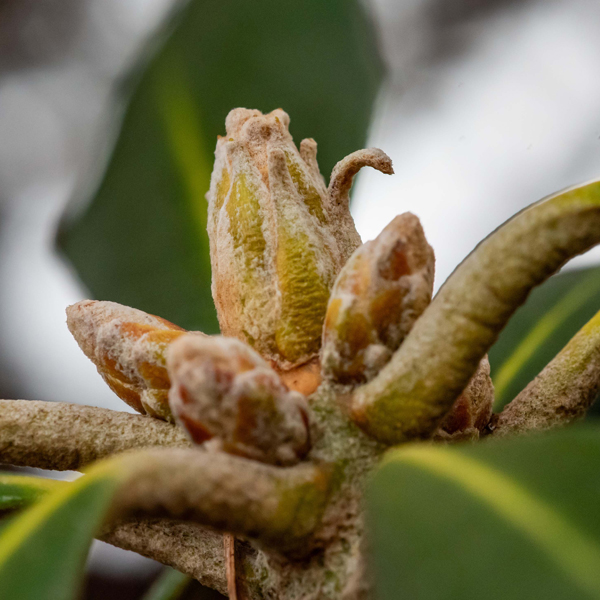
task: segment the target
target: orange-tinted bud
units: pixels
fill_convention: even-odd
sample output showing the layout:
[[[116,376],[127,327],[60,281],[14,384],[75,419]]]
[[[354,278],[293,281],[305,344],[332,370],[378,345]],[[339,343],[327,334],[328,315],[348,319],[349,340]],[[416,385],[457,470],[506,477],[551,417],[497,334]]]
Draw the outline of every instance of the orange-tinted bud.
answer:
[[[167,397],[170,383],[166,366],[166,350],[171,343],[186,331],[161,318],[116,303],[86,300],[70,306],[67,310],[67,325],[85,354],[96,366],[100,374],[112,390],[129,405],[140,413],[167,420],[172,420]]]
[[[419,219],[410,213],[404,213],[393,220],[375,240],[366,243],[355,251],[338,276],[329,301],[323,334],[322,363],[324,375],[342,383],[364,382],[374,376],[385,364],[399,346],[431,299],[434,275],[434,253],[426,240]]]
[[[309,450],[309,432],[305,398],[301,394],[288,390],[279,377],[258,354],[236,339],[217,336],[201,338],[186,334],[170,347],[167,361],[172,384],[170,395],[171,410],[176,419],[187,431],[193,441],[200,444],[212,438],[222,450],[266,463],[288,465],[299,461]]]

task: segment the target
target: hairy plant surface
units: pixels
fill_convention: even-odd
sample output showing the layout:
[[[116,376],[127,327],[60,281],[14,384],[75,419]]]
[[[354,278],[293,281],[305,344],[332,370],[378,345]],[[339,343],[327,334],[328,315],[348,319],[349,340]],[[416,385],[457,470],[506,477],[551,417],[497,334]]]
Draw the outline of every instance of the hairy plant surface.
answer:
[[[533,288],[558,270],[567,260],[600,242],[600,182],[574,188],[530,206],[491,235],[459,266],[432,301],[434,257],[417,216],[406,213],[395,218],[376,239],[362,245],[348,208],[349,191],[355,174],[365,165],[392,174],[391,160],[379,149],[359,150],[337,163],[328,186],[318,168],[316,142],[309,138],[296,147],[288,130],[289,116],[279,109],[267,114],[238,107],[227,116],[225,137],[219,137],[210,191],[208,220],[214,296],[223,337],[186,331],[158,317],[110,302],[83,301],[67,309],[69,329],[112,390],[142,416],[85,407],[22,401],[0,401],[0,459],[6,463],[50,469],[82,469],[102,458],[82,480],[110,473],[113,492],[98,536],[106,541],[157,559],[234,598],[294,600],[317,598],[353,600],[372,596],[367,565],[363,497],[366,480],[388,446],[412,440],[459,441],[550,428],[583,416],[600,387],[599,317],[592,319],[538,378],[498,415],[492,415],[494,392],[486,354],[505,324]]]

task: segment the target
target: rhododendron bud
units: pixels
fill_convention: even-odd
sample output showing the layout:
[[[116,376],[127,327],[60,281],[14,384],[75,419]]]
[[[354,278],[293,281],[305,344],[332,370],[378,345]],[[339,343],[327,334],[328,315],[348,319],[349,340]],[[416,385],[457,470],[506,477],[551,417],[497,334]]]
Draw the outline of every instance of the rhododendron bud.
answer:
[[[67,325],[86,356],[94,363],[103,379],[118,396],[138,412],[167,420],[172,420],[167,397],[170,383],[166,367],[166,350],[173,341],[183,334],[185,330],[159,317],[112,302],[85,300],[67,308]]]
[[[337,274],[350,253],[361,243],[348,209],[347,195],[353,177],[360,166],[371,163],[369,158],[342,161],[332,180],[333,188],[327,189],[316,162],[316,142],[304,139],[298,151],[288,130],[289,116],[279,109],[264,116],[260,111],[240,108],[229,112],[226,123],[226,136],[218,139],[210,191],[207,196],[209,204],[208,228],[211,252],[213,294],[223,334],[245,341],[281,369],[291,369],[316,357],[320,348],[322,327],[330,290]],[[376,166],[391,169],[391,161],[380,151],[374,151],[377,157]]]
[[[172,385],[169,397],[172,411],[176,419],[186,430],[194,442],[200,444],[213,438],[219,449],[267,463],[289,465],[299,461],[309,450],[309,435],[306,402],[301,394],[289,390],[278,376],[260,356],[246,345],[236,339],[219,336],[205,337],[186,335],[175,342],[169,350],[168,365]]]
[[[342,383],[360,382],[370,379],[381,369],[406,336],[431,299],[434,275],[434,253],[426,240],[418,218],[410,213],[404,213],[393,220],[375,240],[366,243],[356,250],[343,268],[336,281],[329,301],[323,335],[322,362],[324,374]]]
[[[442,423],[433,438],[443,441],[476,440],[487,426],[491,418],[494,399],[494,387],[490,375],[490,365],[487,354],[481,361],[475,373],[466,388],[455,402],[451,410]]]

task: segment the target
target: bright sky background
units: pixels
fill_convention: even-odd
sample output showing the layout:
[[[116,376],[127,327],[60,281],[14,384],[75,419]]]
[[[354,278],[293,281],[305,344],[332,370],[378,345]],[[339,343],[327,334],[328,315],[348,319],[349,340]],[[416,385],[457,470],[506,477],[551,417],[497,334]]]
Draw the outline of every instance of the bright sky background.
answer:
[[[396,174],[390,178],[368,169],[361,175],[356,191],[354,216],[363,239],[372,239],[398,212],[411,211],[421,217],[427,237],[436,251],[438,287],[457,265],[483,237],[524,206],[565,187],[600,177],[600,20],[600,3],[586,0],[544,1],[505,11],[464,32],[471,45],[467,53],[433,67],[422,67],[406,93],[398,94],[393,84],[382,95],[369,144],[380,147],[392,157]],[[410,31],[419,32],[420,1],[408,1],[405,8],[403,33],[408,35],[403,51],[391,56],[395,84],[402,74],[403,56],[422,52],[418,34],[410,38]],[[377,0],[378,16],[384,28],[394,0]],[[570,264],[599,261],[600,255],[596,250]]]

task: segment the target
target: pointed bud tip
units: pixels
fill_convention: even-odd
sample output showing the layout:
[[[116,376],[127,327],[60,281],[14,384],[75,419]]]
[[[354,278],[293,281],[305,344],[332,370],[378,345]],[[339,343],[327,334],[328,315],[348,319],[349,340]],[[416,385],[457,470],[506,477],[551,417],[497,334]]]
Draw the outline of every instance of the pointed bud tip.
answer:
[[[96,319],[92,316],[95,312],[97,301],[89,300],[83,300],[67,307],[66,310],[67,322],[67,326],[69,330],[86,356],[91,357],[94,351],[94,344],[96,329]]]
[[[243,108],[237,108],[230,111],[226,119],[226,133],[227,137],[237,140],[247,138],[258,138],[267,137],[276,132],[287,132],[290,120],[288,114],[280,108],[276,109],[269,113],[263,114],[260,110]]]
[[[125,323],[130,322],[142,325],[147,325],[161,329],[168,329],[181,330],[183,329],[164,319],[124,305],[109,301],[83,300],[67,307],[66,311],[68,328],[86,355],[90,356],[96,343],[96,337],[100,327],[114,320]]]
[[[376,239],[366,243],[356,250],[342,269],[335,283],[329,300],[325,322],[321,355],[323,370],[327,378],[343,383],[353,383],[370,380],[386,364],[431,300],[434,272],[434,254],[426,239],[418,218],[410,212],[396,217],[380,234]]]

